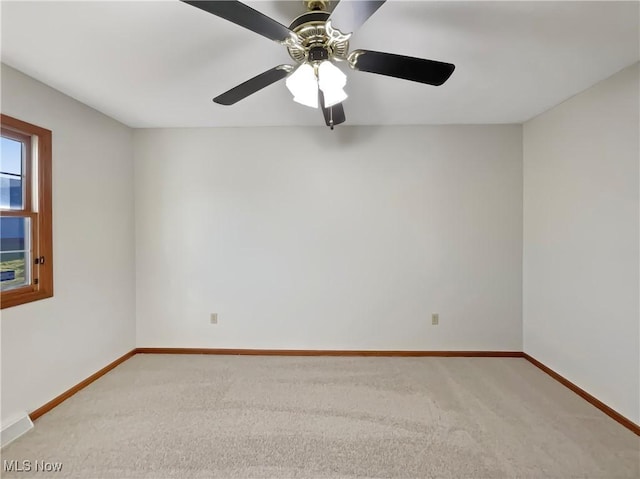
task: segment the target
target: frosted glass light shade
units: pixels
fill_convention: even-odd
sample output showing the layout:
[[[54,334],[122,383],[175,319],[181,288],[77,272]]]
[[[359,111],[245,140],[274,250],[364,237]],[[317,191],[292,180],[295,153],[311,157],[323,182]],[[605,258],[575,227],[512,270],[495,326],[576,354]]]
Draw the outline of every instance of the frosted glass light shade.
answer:
[[[329,61],[323,61],[318,67],[318,81],[319,87],[322,91],[324,96],[324,106],[327,108],[346,100],[347,96],[343,89],[345,87],[347,78],[345,74],[337,67]]]
[[[297,68],[292,74],[287,77],[286,82],[287,87],[294,97],[294,101],[313,108],[318,108],[318,83],[315,75],[314,68],[310,64],[304,63]]]

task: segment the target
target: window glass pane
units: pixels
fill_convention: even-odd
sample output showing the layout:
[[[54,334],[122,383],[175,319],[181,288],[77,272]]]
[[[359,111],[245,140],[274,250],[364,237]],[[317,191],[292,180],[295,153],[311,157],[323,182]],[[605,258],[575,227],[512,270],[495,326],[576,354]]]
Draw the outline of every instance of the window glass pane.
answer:
[[[31,259],[30,242],[30,219],[21,217],[2,217],[0,220],[0,290],[4,291],[10,289],[30,284],[31,283],[30,272]]]
[[[2,136],[0,146],[0,208],[23,209],[23,143]]]

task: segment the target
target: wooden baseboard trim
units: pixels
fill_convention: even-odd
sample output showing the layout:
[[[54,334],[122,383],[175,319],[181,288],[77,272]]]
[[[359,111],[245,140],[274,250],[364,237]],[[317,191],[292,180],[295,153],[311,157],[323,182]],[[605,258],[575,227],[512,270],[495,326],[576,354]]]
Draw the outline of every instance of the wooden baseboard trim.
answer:
[[[640,437],[640,426],[608,406],[581,388],[565,378],[550,368],[526,353],[522,353],[524,358],[575,393],[616,421]]]
[[[524,353],[516,351],[421,351],[399,350],[299,350],[277,349],[234,349],[202,348],[137,348],[135,353],[144,354],[193,354],[216,355],[251,355],[274,356],[331,356],[352,357],[356,356],[367,357],[511,357],[522,358]]]
[[[221,349],[199,348],[135,348],[79,383],[27,415],[34,421],[105,374],[136,354],[198,354],[221,355],[253,355],[276,356],[332,356],[353,357],[357,356],[366,357],[511,357],[522,358],[524,353],[515,351],[416,351],[394,350],[295,350],[273,349]]]
[[[640,425],[636,424],[528,354],[517,351],[419,351],[397,350],[296,350],[274,349],[230,349],[208,348],[156,348],[144,347],[134,349],[109,364],[84,380],[29,414],[29,418],[34,421],[105,374],[136,354],[187,354],[220,355],[304,356],[364,357],[470,357],[523,358],[549,375],[616,421],[636,434],[640,436]]]
[[[33,421],[49,411],[93,382],[136,354],[136,350],[134,349],[117,359],[79,383],[61,394],[29,414],[29,418]]]

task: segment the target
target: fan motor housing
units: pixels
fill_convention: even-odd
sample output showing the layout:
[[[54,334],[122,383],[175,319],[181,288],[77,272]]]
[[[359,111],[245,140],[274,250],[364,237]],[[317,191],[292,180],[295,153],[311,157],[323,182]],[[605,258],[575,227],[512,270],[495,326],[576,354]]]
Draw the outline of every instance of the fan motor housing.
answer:
[[[326,29],[326,23],[330,16],[330,12],[317,10],[307,12],[294,19],[289,28],[297,34],[301,41],[302,48],[291,47],[287,47],[290,56],[298,63],[302,63],[316,60],[310,56],[318,57],[318,47],[325,50],[329,59],[335,57],[346,58],[348,51],[348,40],[340,41],[331,41]],[[315,52],[311,55],[311,51]]]

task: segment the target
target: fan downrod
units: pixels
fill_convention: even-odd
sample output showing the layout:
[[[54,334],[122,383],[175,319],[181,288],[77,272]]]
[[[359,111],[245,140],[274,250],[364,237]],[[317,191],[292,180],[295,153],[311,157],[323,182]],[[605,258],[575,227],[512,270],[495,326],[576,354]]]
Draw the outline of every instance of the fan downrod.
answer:
[[[308,11],[326,11],[329,3],[329,1],[325,0],[302,0],[305,5]]]

